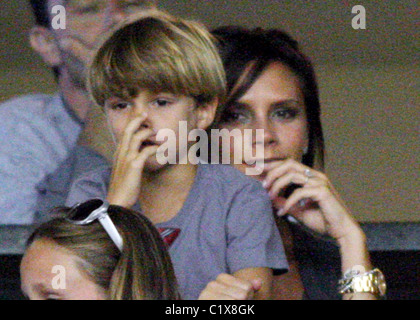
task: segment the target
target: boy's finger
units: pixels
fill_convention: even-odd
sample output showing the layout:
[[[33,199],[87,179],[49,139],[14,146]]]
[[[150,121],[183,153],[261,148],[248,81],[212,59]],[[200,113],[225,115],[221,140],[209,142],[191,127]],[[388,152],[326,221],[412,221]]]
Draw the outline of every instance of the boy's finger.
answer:
[[[147,116],[144,112],[142,114],[137,117],[136,117],[130,121],[124,130],[124,132],[120,143],[121,145],[122,152],[127,152],[129,148],[130,142],[134,133],[138,131],[141,125],[145,120]]]
[[[153,136],[154,132],[152,129],[142,129],[144,130],[140,130],[133,135],[129,146],[129,153],[137,154],[140,150],[142,143],[150,137]]]
[[[137,157],[133,162],[133,166],[138,168],[142,168],[144,165],[144,164],[148,158],[156,153],[159,146],[147,146],[141,151]]]

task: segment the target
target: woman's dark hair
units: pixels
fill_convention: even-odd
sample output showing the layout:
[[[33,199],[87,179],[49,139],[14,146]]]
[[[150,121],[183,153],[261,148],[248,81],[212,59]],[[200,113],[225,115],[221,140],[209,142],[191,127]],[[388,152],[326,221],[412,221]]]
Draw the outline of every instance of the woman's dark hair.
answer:
[[[220,52],[226,72],[228,97],[222,109],[226,108],[243,95],[252,85],[270,63],[278,61],[286,65],[299,77],[307,115],[309,140],[308,151],[303,157],[302,163],[311,167],[315,165],[322,169],[324,165],[324,144],[320,114],[320,106],[318,90],[315,73],[310,60],[299,50],[298,43],[285,32],[275,29],[266,30],[258,28],[252,30],[235,26],[219,27],[211,32],[217,38]],[[223,114],[223,109],[219,114]]]

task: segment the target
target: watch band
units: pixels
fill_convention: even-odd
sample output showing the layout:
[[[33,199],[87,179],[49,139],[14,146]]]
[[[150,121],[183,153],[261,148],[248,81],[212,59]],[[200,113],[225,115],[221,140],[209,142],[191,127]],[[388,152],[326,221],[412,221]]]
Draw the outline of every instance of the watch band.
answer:
[[[345,274],[343,278],[339,282],[339,294],[354,293],[370,293],[375,295],[378,297],[384,297],[386,292],[386,285],[384,277],[381,271],[377,268],[368,272],[361,274],[351,271]]]

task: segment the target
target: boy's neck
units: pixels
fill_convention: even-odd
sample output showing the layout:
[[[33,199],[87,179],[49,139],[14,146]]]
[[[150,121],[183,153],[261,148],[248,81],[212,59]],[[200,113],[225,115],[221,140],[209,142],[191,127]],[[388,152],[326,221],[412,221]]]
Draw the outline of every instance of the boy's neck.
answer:
[[[158,171],[152,172],[143,172],[141,192],[139,199],[142,209],[143,214],[149,218],[154,224],[164,222],[173,218],[182,208],[187,198],[193,184],[197,171],[197,166],[191,164],[181,165],[170,165]]]

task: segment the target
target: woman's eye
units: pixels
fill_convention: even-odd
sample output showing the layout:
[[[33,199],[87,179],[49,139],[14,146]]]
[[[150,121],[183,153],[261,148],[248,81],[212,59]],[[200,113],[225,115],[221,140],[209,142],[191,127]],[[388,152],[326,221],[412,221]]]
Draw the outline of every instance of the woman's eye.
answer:
[[[296,117],[297,113],[297,111],[292,109],[284,108],[280,108],[282,109],[278,109],[273,112],[273,116],[276,118],[285,119],[292,119]]]

